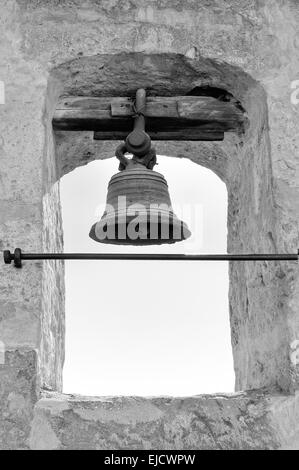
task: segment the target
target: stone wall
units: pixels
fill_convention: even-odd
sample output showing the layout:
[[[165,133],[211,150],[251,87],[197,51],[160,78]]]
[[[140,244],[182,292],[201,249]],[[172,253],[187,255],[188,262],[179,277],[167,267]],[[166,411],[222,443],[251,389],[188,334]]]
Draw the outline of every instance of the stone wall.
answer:
[[[48,393],[40,400],[36,407],[30,442],[31,449],[90,449],[156,449],[183,449],[230,450],[243,449],[248,450],[275,449],[280,446],[280,433],[275,430],[271,418],[272,399],[265,394],[252,392],[231,396],[220,395],[183,398],[170,398],[160,397],[148,399],[133,397],[89,398]]]
[[[77,93],[96,96],[133,93],[137,86],[145,86],[152,93],[184,94],[201,87],[219,87],[231,93],[241,104],[248,115],[249,125],[244,135],[227,135],[222,143],[184,142],[172,144],[157,143],[158,153],[180,157],[185,156],[213,170],[226,182],[229,196],[228,229],[228,251],[295,252],[298,247],[299,177],[297,108],[290,102],[291,82],[298,79],[299,5],[295,0],[208,1],[130,0],[101,1],[33,0],[0,0],[0,78],[6,85],[6,105],[0,105],[0,211],[1,249],[19,246],[26,251],[63,250],[59,198],[59,178],[67,172],[94,159],[112,157],[115,144],[94,142],[90,133],[52,133],[51,120],[59,96]],[[230,265],[230,315],[237,390],[267,387],[267,399],[259,392],[252,401],[262,413],[247,414],[247,394],[230,399],[245,406],[243,415],[233,405],[229,428],[226,407],[222,416],[212,408],[222,407],[217,398],[191,398],[183,402],[182,428],[191,431],[186,441],[180,438],[177,421],[165,415],[163,399],[139,400],[134,412],[137,422],[151,407],[174,436],[176,448],[222,448],[262,448],[299,447],[293,415],[296,408],[295,392],[298,388],[299,290],[297,263],[273,263],[260,262]],[[0,423],[2,448],[46,448],[49,431],[52,448],[80,448],[81,444],[73,426],[80,428],[82,419],[97,423],[88,427],[94,435],[90,441],[96,447],[111,447],[131,448],[133,441],[120,436],[115,444],[112,438],[114,423],[127,419],[126,404],[116,416],[114,410],[119,408],[118,398],[112,400],[110,418],[93,404],[87,406],[78,396],[74,406],[71,398],[54,395],[37,401],[44,388],[61,391],[61,377],[64,355],[64,284],[62,263],[25,262],[22,271],[1,264],[0,305],[0,339],[6,346],[5,364],[0,366]],[[162,434],[149,439],[143,424],[132,428],[137,448],[167,446],[167,438]],[[242,439],[242,420],[255,431]],[[70,410],[73,406],[90,410],[87,417]],[[203,424],[209,417],[217,429],[211,433]],[[171,403],[172,415],[178,414],[176,398]],[[101,426],[106,428],[107,441],[101,441]],[[49,417],[48,399],[54,410],[54,418]],[[270,395],[271,390],[281,391],[284,395]],[[61,412],[58,426],[55,416]],[[227,437],[222,442],[222,430]]]

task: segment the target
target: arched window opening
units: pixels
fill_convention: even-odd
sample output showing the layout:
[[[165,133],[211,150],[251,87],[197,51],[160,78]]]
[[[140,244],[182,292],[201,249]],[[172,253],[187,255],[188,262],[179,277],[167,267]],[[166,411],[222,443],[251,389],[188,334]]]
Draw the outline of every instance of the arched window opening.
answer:
[[[234,379],[228,308],[228,267],[226,262],[100,261],[73,262],[66,262],[66,359],[64,369],[64,392],[91,395],[164,395],[181,396],[217,392],[232,392],[234,388]],[[103,211],[109,179],[117,170],[116,160],[95,161],[77,169],[63,177],[60,185],[64,234],[64,251],[69,252],[113,252],[226,253],[227,197],[226,186],[213,172],[186,159],[179,159],[159,156],[157,170],[166,176],[175,212],[187,222],[192,232],[191,239],[172,245],[136,247],[105,245],[96,243],[88,237],[89,229]]]

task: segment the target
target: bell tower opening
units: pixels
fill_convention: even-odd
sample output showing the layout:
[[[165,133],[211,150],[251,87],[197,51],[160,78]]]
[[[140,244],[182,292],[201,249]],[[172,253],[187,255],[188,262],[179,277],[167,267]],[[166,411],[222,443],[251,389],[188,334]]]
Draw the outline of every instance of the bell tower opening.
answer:
[[[234,378],[228,307],[228,263],[224,262],[126,261],[95,261],[77,262],[65,262],[66,280],[66,359],[64,369],[64,392],[91,395],[164,395],[181,396],[217,392],[234,392]],[[184,158],[180,159],[159,156],[157,170],[166,176],[175,213],[187,222],[192,234],[191,238],[172,245],[134,246],[108,245],[96,243],[87,236],[90,226],[104,211],[108,180],[118,170],[115,158],[92,162],[65,175],[60,182],[64,236],[64,251],[70,252],[161,253],[193,253],[226,252],[227,234],[227,186],[211,171]]]
[[[179,54],[165,53],[158,54],[122,53],[81,57],[62,64],[52,71],[48,84],[47,102],[45,108],[45,135],[43,189],[43,234],[42,245],[45,252],[67,251],[70,247],[64,246],[60,210],[59,180],[74,170],[96,160],[106,161],[114,155],[116,146],[126,138],[132,127],[132,121],[121,117],[127,104],[140,88],[146,89],[153,111],[160,109],[165,118],[165,112],[181,116],[184,123],[174,117],[176,123],[186,125],[183,130],[169,126],[168,116],[163,131],[156,126],[155,117],[147,131],[157,139],[154,144],[158,155],[170,155],[180,162],[184,158],[212,171],[226,184],[228,201],[227,220],[227,246],[219,252],[236,253],[276,253],[278,248],[276,207],[274,201],[268,118],[267,96],[262,85],[240,68],[233,65],[201,57],[191,60]],[[246,390],[276,383],[284,390],[288,390],[291,378],[287,365],[289,358],[285,340],[286,331],[285,316],[276,314],[285,287],[277,265],[264,262],[248,263],[229,263],[229,309],[231,340],[236,378],[235,390]],[[64,356],[64,263],[45,261],[42,266],[41,380],[47,389],[61,390]],[[121,287],[132,294],[136,283],[140,282],[138,292],[148,290],[139,271],[132,286],[124,268],[118,272],[118,291]],[[185,273],[180,261],[180,284],[172,286],[170,296],[186,288]],[[91,204],[93,209],[101,199],[105,203],[107,182],[118,169],[115,165],[103,185],[103,198],[94,197]],[[164,172],[170,187],[170,192],[176,215],[188,224],[188,218],[180,216],[168,174]],[[96,217],[90,217],[86,238],[92,226],[103,215],[102,206]],[[198,116],[198,109],[208,114],[202,121],[194,123],[192,116]],[[107,261],[100,266],[114,266],[114,276],[109,284],[115,285],[116,262]],[[70,262],[66,266],[78,267],[78,275],[83,272],[80,263]],[[166,273],[162,280],[151,287],[152,291],[165,284]],[[76,189],[82,199],[85,195],[79,180]],[[205,273],[211,268],[215,277],[217,263],[208,264]],[[78,229],[82,219],[77,218],[73,225],[73,232]],[[95,117],[86,125],[86,110]],[[195,273],[195,291],[202,284]],[[155,276],[163,272],[157,262]],[[138,263],[130,260],[130,265],[137,269]],[[202,103],[212,103],[213,109],[206,107]],[[177,301],[182,313],[187,309]],[[213,192],[210,197],[210,204],[215,200]],[[82,348],[83,331],[78,349]],[[87,311],[86,302],[80,311]],[[113,302],[118,297],[113,290]],[[111,120],[118,125],[111,128]],[[184,186],[184,194],[191,185]],[[162,165],[156,169],[163,173]],[[93,249],[99,251],[100,243]],[[202,309],[198,303],[197,314]],[[164,245],[163,250],[173,249]],[[103,302],[99,292],[98,301]],[[150,322],[152,314],[147,316]]]

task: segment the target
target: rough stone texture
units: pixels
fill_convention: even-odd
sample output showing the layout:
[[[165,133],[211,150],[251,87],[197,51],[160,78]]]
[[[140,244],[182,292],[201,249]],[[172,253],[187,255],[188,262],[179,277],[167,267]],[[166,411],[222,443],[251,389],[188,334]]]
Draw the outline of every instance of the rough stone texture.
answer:
[[[33,405],[37,401],[38,393],[38,384],[37,357],[36,352],[27,348],[20,348],[13,350],[7,350],[5,354],[5,363],[0,365],[0,445],[1,449],[11,449],[12,446],[21,449],[29,449],[29,444],[28,440],[33,414]]]
[[[48,393],[36,404],[30,439],[30,447],[35,450],[46,449],[50,450],[95,449],[147,449],[188,450],[192,449],[227,450],[298,449],[298,408],[295,415],[291,414],[298,405],[298,398],[273,396],[260,392],[248,392],[231,395],[212,395],[184,398],[159,397],[155,398],[121,397],[110,397],[96,398],[77,396],[60,395],[56,393]]]
[[[195,87],[207,86],[222,87],[239,100],[247,112],[250,124],[244,136],[227,135],[223,143],[157,143],[158,152],[179,157],[187,157],[213,170],[226,182],[229,196],[228,226],[229,230],[228,251],[270,251],[295,252],[299,246],[298,215],[299,211],[298,108],[290,103],[291,81],[298,79],[299,6],[296,0],[211,0],[203,2],[192,0],[89,0],[85,1],[53,0],[1,0],[0,35],[0,78],[6,85],[6,105],[0,105],[0,154],[1,164],[0,187],[0,249],[18,245],[26,251],[63,250],[58,180],[63,174],[96,158],[109,158],[116,144],[93,142],[90,133],[77,135],[61,133],[53,137],[51,119],[59,96],[76,92],[97,95],[134,93],[135,84],[148,87],[151,93],[188,93]],[[274,386],[294,394],[299,382],[299,290],[298,267],[296,263],[259,263],[233,264],[230,268],[230,313],[237,390]],[[28,356],[37,354],[38,383],[60,391],[64,351],[64,284],[62,263],[25,263],[21,272],[0,264],[0,339],[9,351],[26,349]],[[20,424],[15,412],[12,419],[5,417],[0,448],[26,448],[35,395],[27,395],[27,383],[20,381],[26,397]],[[293,397],[278,397],[273,406],[277,412],[269,414],[284,435],[286,444],[291,435],[299,441],[291,427],[291,418],[296,405]],[[12,359],[1,372],[1,386],[5,393],[3,404],[6,411],[8,393],[19,393],[15,365]],[[258,436],[266,448],[278,447],[281,443],[280,438],[272,440],[265,430],[265,437]],[[76,446],[76,434],[71,444],[71,425],[62,422],[68,447]],[[35,382],[36,369],[21,363],[29,384]],[[140,412],[153,404],[153,400],[139,400]],[[232,433],[231,448],[240,446],[240,440]],[[107,442],[113,442],[112,428],[107,427]],[[55,428],[52,446],[61,438]],[[44,447],[50,423],[44,426]],[[253,419],[252,427],[258,431],[258,422]],[[136,442],[142,442],[137,428]],[[186,407],[195,399],[186,399]],[[197,446],[206,445],[203,439]],[[162,398],[159,406],[166,406]],[[140,65],[136,74],[136,63]]]

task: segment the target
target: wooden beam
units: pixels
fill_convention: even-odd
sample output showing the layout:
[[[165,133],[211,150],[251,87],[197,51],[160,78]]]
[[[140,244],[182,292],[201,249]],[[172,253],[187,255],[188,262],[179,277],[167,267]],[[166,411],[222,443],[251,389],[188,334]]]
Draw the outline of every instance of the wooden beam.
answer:
[[[151,118],[177,118],[189,120],[214,121],[225,122],[230,121],[234,123],[244,122],[244,113],[232,103],[228,102],[224,102],[208,96],[184,96],[180,97],[147,97],[146,109],[142,110],[145,116]],[[112,117],[127,117],[134,114],[133,104],[131,100],[127,98],[116,98],[111,100],[111,113]]]
[[[201,96],[183,96],[179,97],[148,97],[145,109],[141,110],[146,117],[146,130],[154,140],[222,140],[224,131],[239,131],[243,128],[246,118],[243,111],[233,103],[220,101],[213,97]],[[101,139],[106,136],[112,139],[123,139],[133,128],[132,118],[135,112],[132,100],[126,97],[107,97],[103,98],[87,97],[68,97],[60,100],[53,118],[53,126],[55,130],[76,131],[96,131],[95,139]]]
[[[167,140],[174,141],[222,141],[224,138],[224,132],[219,132],[198,130],[195,128],[191,129],[185,128],[185,129],[173,131],[166,132],[160,131],[156,132],[148,131],[150,138],[154,141],[169,141]],[[94,140],[125,140],[129,132],[120,131],[108,132],[110,131],[95,131],[94,134]]]

